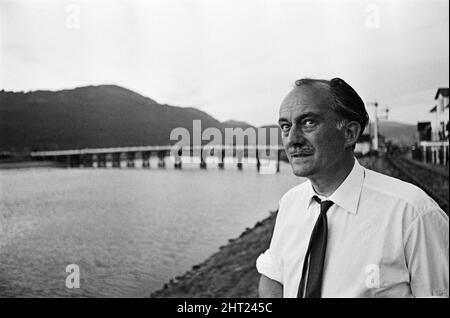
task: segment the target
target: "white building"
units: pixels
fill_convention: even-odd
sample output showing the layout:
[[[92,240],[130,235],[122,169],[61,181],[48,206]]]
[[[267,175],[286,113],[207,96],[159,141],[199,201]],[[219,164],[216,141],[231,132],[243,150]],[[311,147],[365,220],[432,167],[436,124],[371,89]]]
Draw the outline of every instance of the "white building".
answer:
[[[421,141],[420,144],[422,152],[422,160],[427,163],[431,163],[441,165],[448,165],[449,161],[449,88],[439,88],[436,93],[435,98],[436,104],[430,111],[431,113],[435,113],[435,117],[431,124],[431,141]]]
[[[449,116],[449,88],[439,88],[437,91],[435,96],[436,104],[430,111],[430,112],[435,114],[435,118],[432,124],[432,141],[437,141],[448,140],[449,136],[448,134]]]

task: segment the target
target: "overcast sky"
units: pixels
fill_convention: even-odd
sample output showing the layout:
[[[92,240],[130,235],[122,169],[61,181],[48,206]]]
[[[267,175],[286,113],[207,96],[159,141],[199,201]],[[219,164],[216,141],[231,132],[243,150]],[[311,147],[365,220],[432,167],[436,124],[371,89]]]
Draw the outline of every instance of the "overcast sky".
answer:
[[[46,89],[54,90],[88,85],[117,84],[147,96],[161,103],[196,107],[223,121],[229,119],[243,120],[255,125],[276,123],[279,104],[297,78],[308,77],[326,78],[341,77],[353,86],[366,102],[378,101],[381,107],[389,106],[391,120],[410,123],[430,119],[429,109],[435,104],[434,97],[437,87],[448,87],[449,75],[449,0],[384,1],[224,0],[62,1],[0,0],[0,88],[15,91]]]

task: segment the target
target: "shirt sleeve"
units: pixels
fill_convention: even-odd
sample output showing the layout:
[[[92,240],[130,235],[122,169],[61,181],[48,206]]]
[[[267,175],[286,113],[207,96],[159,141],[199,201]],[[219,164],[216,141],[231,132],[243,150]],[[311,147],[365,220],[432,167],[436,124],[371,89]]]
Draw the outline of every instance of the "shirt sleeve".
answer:
[[[271,279],[283,284],[283,273],[281,260],[279,255],[280,243],[281,238],[280,237],[282,224],[282,200],[280,200],[279,207],[269,249],[268,249],[257,258],[256,265],[257,271],[261,274]]]
[[[282,273],[281,267],[277,260],[273,256],[270,249],[268,249],[259,256],[256,262],[256,266],[259,273],[264,275],[269,278],[283,284]]]
[[[449,283],[449,222],[448,217],[443,211],[438,208],[434,208],[418,215],[411,223],[405,233],[405,252],[406,260],[410,276],[410,285],[412,293],[414,297],[448,297]]]

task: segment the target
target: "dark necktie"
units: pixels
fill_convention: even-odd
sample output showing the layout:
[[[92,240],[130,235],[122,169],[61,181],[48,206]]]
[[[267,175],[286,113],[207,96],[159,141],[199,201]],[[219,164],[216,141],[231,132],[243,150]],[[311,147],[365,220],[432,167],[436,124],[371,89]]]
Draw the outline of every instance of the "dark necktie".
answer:
[[[297,296],[299,298],[320,298],[321,296],[322,279],[325,256],[326,252],[328,228],[327,218],[326,214],[329,208],[333,205],[332,201],[322,201],[316,196],[312,197],[320,204],[320,214],[316,222],[311,235],[303,266],[301,280]]]

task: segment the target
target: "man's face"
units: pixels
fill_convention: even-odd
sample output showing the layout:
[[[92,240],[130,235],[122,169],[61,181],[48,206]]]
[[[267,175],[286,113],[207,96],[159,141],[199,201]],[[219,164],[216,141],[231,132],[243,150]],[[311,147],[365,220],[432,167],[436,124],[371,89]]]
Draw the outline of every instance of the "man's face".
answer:
[[[343,162],[345,137],[343,130],[338,130],[337,125],[339,118],[331,108],[333,101],[329,92],[328,87],[324,84],[316,83],[312,85],[297,87],[293,89],[283,101],[281,105],[279,115],[279,124],[282,131],[282,141],[295,175],[309,178],[326,174],[331,173]]]

